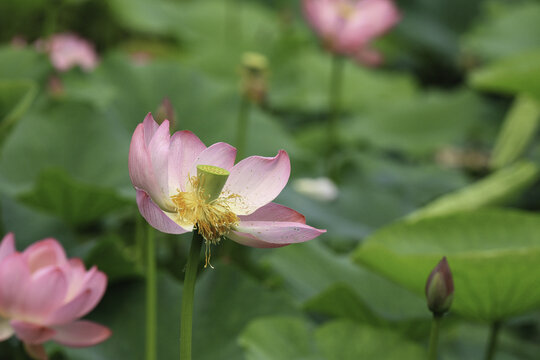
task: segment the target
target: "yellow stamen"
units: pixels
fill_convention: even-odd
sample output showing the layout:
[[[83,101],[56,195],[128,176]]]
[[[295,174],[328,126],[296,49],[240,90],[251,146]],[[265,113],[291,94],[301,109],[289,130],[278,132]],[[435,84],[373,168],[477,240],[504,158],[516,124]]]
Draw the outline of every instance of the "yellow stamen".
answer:
[[[236,195],[221,196],[208,202],[208,196],[200,185],[198,177],[192,177],[189,179],[192,191],[180,192],[170,198],[175,206],[176,216],[176,220],[179,224],[192,225],[196,225],[196,229],[208,243],[217,244],[221,239],[225,235],[234,227],[239,224],[239,219],[231,210],[228,203],[233,199],[239,197]]]

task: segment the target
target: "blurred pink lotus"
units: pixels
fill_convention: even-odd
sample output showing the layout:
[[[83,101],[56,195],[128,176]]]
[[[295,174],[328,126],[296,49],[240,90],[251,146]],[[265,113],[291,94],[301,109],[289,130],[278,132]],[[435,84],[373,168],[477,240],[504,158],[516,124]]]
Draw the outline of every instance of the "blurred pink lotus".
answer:
[[[271,202],[284,188],[290,175],[290,162],[287,153],[282,150],[273,158],[254,156],[248,157],[235,165],[236,149],[230,145],[222,142],[206,147],[197,136],[188,131],[180,131],[171,136],[169,132],[169,121],[166,120],[159,126],[149,113],[143,123],[138,125],[132,137],[129,156],[129,168],[131,180],[136,190],[139,209],[144,218],[155,228],[166,233],[178,234],[193,231],[195,224],[206,241],[217,243],[223,237],[227,237],[234,241],[244,245],[263,248],[284,246],[289,244],[310,240],[325,232],[307,225],[303,215],[287,207]],[[208,165],[218,167],[223,174],[230,173],[218,197],[209,202],[196,183],[197,165]]]
[[[369,66],[378,65],[382,60],[382,56],[370,46],[371,41],[385,33],[399,21],[400,15],[392,0],[303,0],[303,7],[306,18],[313,28],[322,39],[326,47],[331,51],[337,54],[349,56],[359,62]]]
[[[83,70],[88,71],[92,70],[97,66],[98,58],[95,50],[92,44],[86,40],[74,34],[68,33],[54,34],[50,39],[43,41],[36,41],[36,48],[49,53],[50,59],[54,67],[59,71],[66,71],[76,66],[80,66]]]
[[[28,352],[36,359],[48,359],[42,345],[49,339],[69,347],[83,347],[95,345],[107,339],[112,334],[109,329],[96,323],[78,319],[92,310],[103,296],[107,282],[107,276],[93,267],[87,272],[81,259],[68,259],[61,245],[54,239],[49,238],[36,242],[21,253],[15,250],[14,235],[10,233],[5,236],[0,244],[0,341],[6,340],[14,334],[23,342]]]

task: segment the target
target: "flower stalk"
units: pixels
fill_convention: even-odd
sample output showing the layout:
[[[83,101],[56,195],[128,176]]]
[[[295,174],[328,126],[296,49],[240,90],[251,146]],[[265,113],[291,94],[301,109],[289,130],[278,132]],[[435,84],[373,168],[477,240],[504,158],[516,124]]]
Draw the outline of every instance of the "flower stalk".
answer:
[[[431,360],[436,360],[437,358],[438,339],[439,337],[440,324],[442,319],[442,315],[434,314],[433,316],[431,329],[430,336],[429,346],[428,359]]]
[[[501,326],[501,322],[500,321],[496,321],[491,324],[491,325],[488,344],[486,350],[485,356],[485,360],[490,360],[494,359],[494,354],[495,356],[497,346],[498,338]]]
[[[157,360],[156,345],[157,330],[156,301],[157,297],[156,274],[155,244],[154,231],[151,226],[147,226],[146,256],[147,254],[146,263],[146,360]]]
[[[341,102],[344,67],[344,59],[338,55],[333,55],[332,60],[331,73],[329,91],[329,110],[328,127],[329,141],[328,148],[330,153],[334,152],[339,143],[338,128],[339,114],[341,110]]]
[[[181,312],[180,355],[180,360],[191,360],[192,338],[192,324],[193,314],[194,294],[195,284],[202,245],[204,240],[198,231],[194,231],[191,243],[190,250],[185,270],[185,277],[183,286]]]

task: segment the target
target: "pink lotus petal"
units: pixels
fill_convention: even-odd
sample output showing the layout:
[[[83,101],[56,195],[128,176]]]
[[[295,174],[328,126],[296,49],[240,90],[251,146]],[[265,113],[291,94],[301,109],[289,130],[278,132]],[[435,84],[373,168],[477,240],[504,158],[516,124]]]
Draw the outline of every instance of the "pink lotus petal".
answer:
[[[30,281],[30,271],[26,263],[21,254],[17,253],[14,253],[3,260],[0,264],[0,315],[4,316],[8,316],[17,311],[18,305],[21,301],[23,294],[23,290]]]
[[[229,171],[233,168],[234,163],[236,155],[236,148],[226,143],[220,142],[212,145],[200,153],[191,166],[188,175],[191,176],[197,176],[197,165],[210,165],[219,167]]]
[[[151,113],[148,113],[144,120],[143,121],[143,125],[144,141],[147,147],[148,146],[149,146],[151,140],[155,133],[159,127],[159,125],[154,119]]]
[[[301,214],[292,209],[282,205],[272,202],[258,209],[253,213],[249,215],[245,216],[239,216],[240,221],[269,221],[292,222],[305,224],[305,217]]]
[[[16,320],[12,320],[11,325],[14,330],[17,337],[26,343],[33,344],[40,344],[51,339],[56,332],[52,329],[44,326],[31,323],[23,321]]]
[[[15,239],[13,233],[9,233],[5,235],[0,244],[0,262],[5,258],[10,255],[14,253],[16,251],[15,246]]]
[[[130,177],[133,184],[137,189],[145,189],[152,198],[154,202],[163,208],[167,208],[169,205],[169,198],[162,193],[157,181],[148,148],[145,142],[145,135],[143,129],[152,125],[139,124],[134,133],[131,141],[128,160]]]
[[[269,203],[280,193],[287,183],[290,173],[290,161],[288,155],[284,150],[280,150],[274,158],[254,156],[244,159],[234,166],[224,188],[224,194],[235,194],[241,196],[231,207],[232,211],[238,215],[248,215],[252,213],[260,207]]]
[[[97,65],[98,60],[93,45],[86,40],[76,35],[67,33],[53,35],[46,44],[46,47],[49,52],[51,62],[56,69],[60,71],[66,71],[76,66],[80,66],[83,70],[88,71],[94,69]]]
[[[62,325],[71,322],[75,320],[80,316],[77,315],[84,312],[82,311],[86,308],[90,298],[92,297],[92,291],[88,289],[81,293],[69,302],[65,304],[59,308],[47,318],[44,322],[47,326]]]
[[[145,192],[141,190],[137,190],[136,193],[138,207],[141,214],[152,227],[162,232],[173,234],[181,234],[187,232],[186,230],[176,223],[159,208]]]
[[[254,236],[250,234],[237,231],[232,231],[226,236],[230,239],[242,245],[257,248],[274,248],[283,247],[289,244],[277,244],[263,241],[258,239]]]
[[[169,195],[168,183],[169,179],[168,172],[168,160],[170,141],[169,121],[165,120],[159,127],[150,141],[148,145],[148,151],[157,183],[160,190],[160,198],[168,197]]]
[[[91,295],[87,302],[85,307],[82,308],[81,312],[77,314],[77,317],[81,317],[85,315],[89,312],[96,306],[103,296],[105,292],[107,284],[107,276],[102,272],[97,270],[95,266],[86,273],[85,280],[84,291],[91,290]]]
[[[44,348],[43,345],[39,344],[32,344],[24,343],[24,348],[28,355],[34,359],[39,360],[48,360],[48,357]]]
[[[77,347],[93,346],[104,341],[110,337],[112,333],[108,328],[93,322],[83,320],[70,323],[62,326],[58,326],[54,328],[55,332],[53,339],[59,343],[66,346]]]
[[[241,221],[230,238],[235,241],[245,245],[257,247],[273,247],[308,241],[326,232],[326,230],[317,229],[301,223],[291,222],[261,221]],[[254,242],[255,239],[259,242]]]
[[[86,273],[86,270],[83,262],[78,258],[69,259],[68,263],[64,265],[65,273],[68,277],[69,288],[68,289],[65,301],[67,302],[74,298],[80,292],[84,285]]]
[[[178,131],[171,138],[168,162],[169,186],[169,196],[175,195],[178,191],[185,191],[185,186],[189,172],[193,163],[195,162],[197,158],[206,148],[204,144],[196,135],[189,131]]]
[[[30,272],[34,272],[41,268],[49,266],[60,266],[67,262],[66,254],[61,244],[55,239],[49,238],[37,242],[31,245],[22,253],[30,268]]]
[[[10,324],[8,319],[3,319],[5,318],[0,317],[0,342],[6,340],[11,337],[14,333],[14,331]]]
[[[68,284],[66,276],[60,267],[50,266],[39,270],[32,275],[31,279],[24,288],[22,297],[17,307],[21,317],[38,320],[46,318],[50,312],[62,304],[68,289]]]
[[[305,0],[303,3],[303,9],[306,16],[316,32],[317,32],[324,38],[328,38],[333,36],[340,25],[340,19],[336,10],[335,12],[335,2],[331,0]]]

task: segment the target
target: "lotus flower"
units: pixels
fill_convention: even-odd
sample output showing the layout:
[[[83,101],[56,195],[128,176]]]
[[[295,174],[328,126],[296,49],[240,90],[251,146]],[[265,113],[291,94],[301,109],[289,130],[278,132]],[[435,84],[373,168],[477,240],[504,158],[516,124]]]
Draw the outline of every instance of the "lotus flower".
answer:
[[[76,66],[80,66],[83,70],[88,71],[93,70],[97,65],[98,59],[94,48],[92,44],[86,40],[74,34],[68,33],[61,33],[52,36],[49,40],[36,43],[36,46],[49,53],[51,62],[58,71],[66,71]]]
[[[303,0],[303,7],[306,18],[314,30],[322,39],[326,47],[334,53],[352,57],[361,63],[372,66],[379,64],[382,60],[382,56],[370,46],[371,41],[385,33],[399,21],[400,15],[392,0]]]
[[[94,267],[87,271],[80,259],[68,259],[61,245],[54,239],[47,239],[36,242],[21,253],[15,250],[14,235],[10,233],[5,236],[0,245],[0,341],[6,340],[14,334],[23,341],[28,352],[36,359],[48,359],[42,345],[48,339],[70,347],[82,347],[91,346],[106,340],[111,334],[109,329],[93,322],[78,319],[92,310],[103,296],[107,282],[106,275]]]
[[[165,233],[178,234],[193,231],[195,227],[207,242],[216,243],[225,237],[244,245],[263,248],[278,247],[313,239],[326,231],[307,226],[303,215],[287,207],[271,202],[284,189],[290,174],[290,161],[286,152],[282,150],[274,157],[251,156],[235,164],[236,149],[230,145],[222,142],[206,147],[196,135],[189,131],[179,131],[171,136],[167,119],[159,126],[149,113],[142,123],[137,126],[132,138],[129,156],[129,168],[131,180],[136,190],[138,207],[142,215],[151,226]],[[209,198],[197,175],[203,167],[217,175],[224,175],[224,184],[213,200]]]

